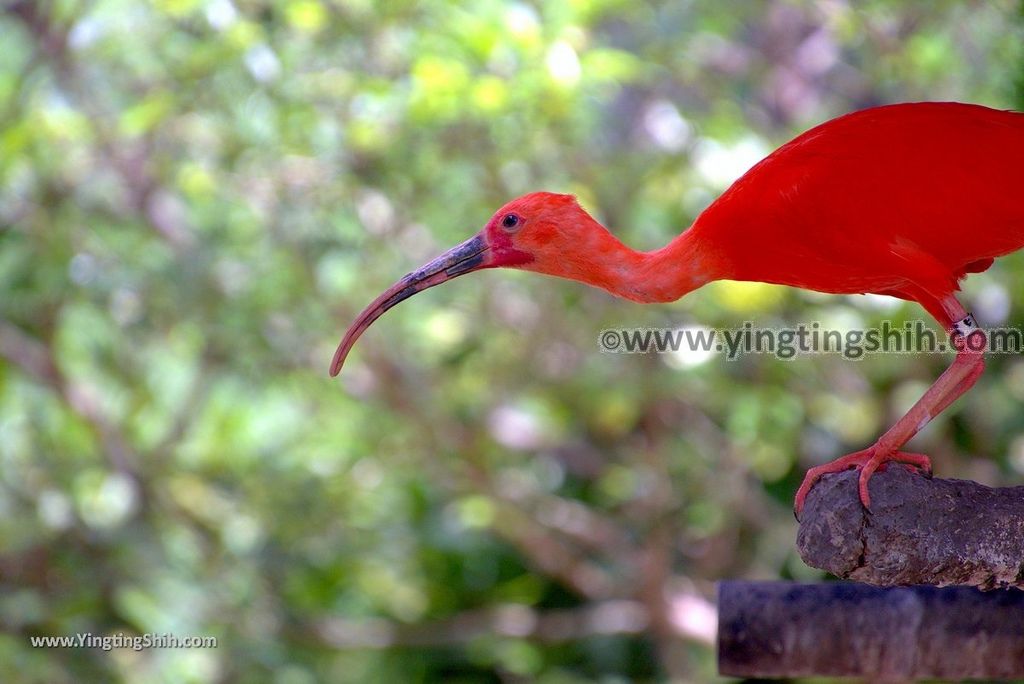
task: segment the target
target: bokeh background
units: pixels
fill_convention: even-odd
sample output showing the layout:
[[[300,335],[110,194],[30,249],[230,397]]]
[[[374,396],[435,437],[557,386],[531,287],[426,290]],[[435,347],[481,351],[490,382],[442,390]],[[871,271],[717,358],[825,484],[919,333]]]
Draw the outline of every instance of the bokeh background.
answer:
[[[363,306],[398,277],[471,234],[507,199],[538,188],[571,193],[629,244],[649,250],[670,240],[751,163],[798,132],[846,111],[894,101],[963,99],[1002,108],[1024,107],[1024,11],[1018,2],[720,2],[255,0],[1,0],[0,5],[0,680],[11,682],[543,682],[714,681],[714,582],[721,578],[822,578],[796,557],[791,499],[806,467],[868,445],[951,361],[943,356],[808,357],[616,356],[598,353],[597,332],[607,327],[780,325],[814,321],[840,329],[923,317],[917,307],[881,298],[823,296],[756,284],[716,283],[674,305],[638,306],[571,283],[520,273],[486,271],[426,293],[388,314],[364,337],[338,381],[326,369],[341,332]],[[915,441],[942,474],[1017,485],[1024,474],[1024,360],[1001,355],[971,393]],[[989,325],[1024,321],[1024,259],[1018,254],[965,285],[976,314]],[[166,633],[219,638],[212,650],[33,650],[30,635]]]

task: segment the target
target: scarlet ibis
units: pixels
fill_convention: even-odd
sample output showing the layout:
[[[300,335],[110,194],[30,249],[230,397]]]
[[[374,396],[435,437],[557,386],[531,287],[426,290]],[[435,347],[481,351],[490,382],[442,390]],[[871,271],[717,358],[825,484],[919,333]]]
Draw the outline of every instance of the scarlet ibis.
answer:
[[[965,275],[985,271],[995,258],[1024,247],[1024,114],[959,103],[904,103],[857,111],[821,124],[784,145],[749,170],[699,215],[693,224],[663,248],[645,253],[628,248],[578,205],[573,196],[536,191],[504,205],[476,235],[398,281],[362,311],[343,338],[330,366],[336,376],[358,336],[385,311],[416,293],[472,271],[497,267],[516,268],[580,281],[629,300],[646,303],[673,301],[709,282],[721,279],[765,282],[836,294],[875,293],[917,302],[952,335],[958,349],[955,359],[914,406],[871,446],[808,471],[795,497],[798,516],[810,488],[823,474],[859,467],[859,496],[865,508],[871,506],[867,483],[879,466],[895,461],[930,473],[929,457],[899,450],[912,437],[974,384],[984,369],[983,333],[955,296]]]

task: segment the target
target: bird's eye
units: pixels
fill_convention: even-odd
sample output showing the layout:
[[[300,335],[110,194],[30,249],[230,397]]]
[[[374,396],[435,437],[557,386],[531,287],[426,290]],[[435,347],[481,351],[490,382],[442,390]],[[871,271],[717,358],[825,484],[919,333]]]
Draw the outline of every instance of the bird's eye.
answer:
[[[507,229],[511,229],[515,227],[520,223],[520,219],[517,215],[513,214],[508,214],[503,217],[502,222],[502,226]]]

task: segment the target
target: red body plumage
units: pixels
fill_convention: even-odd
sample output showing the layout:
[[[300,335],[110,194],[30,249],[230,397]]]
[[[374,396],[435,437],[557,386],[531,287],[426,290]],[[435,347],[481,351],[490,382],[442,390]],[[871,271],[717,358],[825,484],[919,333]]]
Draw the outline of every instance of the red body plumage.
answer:
[[[712,268],[724,278],[777,283],[831,293],[881,293],[918,301],[945,323],[940,300],[957,290],[957,281],[969,272],[985,271],[993,258],[1024,247],[1024,115],[960,103],[919,103],[886,106],[849,114],[809,130],[762,160],[703,212],[690,230],[716,262]]]

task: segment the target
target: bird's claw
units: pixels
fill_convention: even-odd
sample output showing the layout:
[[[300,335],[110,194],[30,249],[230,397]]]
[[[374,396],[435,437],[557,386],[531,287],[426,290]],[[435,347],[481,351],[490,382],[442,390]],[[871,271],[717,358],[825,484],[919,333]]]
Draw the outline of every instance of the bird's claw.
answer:
[[[824,475],[856,468],[860,470],[858,481],[858,493],[860,501],[867,512],[871,512],[871,504],[868,483],[872,475],[878,470],[883,470],[889,462],[896,462],[927,477],[931,477],[932,471],[929,456],[884,448],[876,443],[872,447],[844,456],[829,463],[810,468],[797,492],[794,503],[794,515],[799,522],[806,498],[814,484]]]

